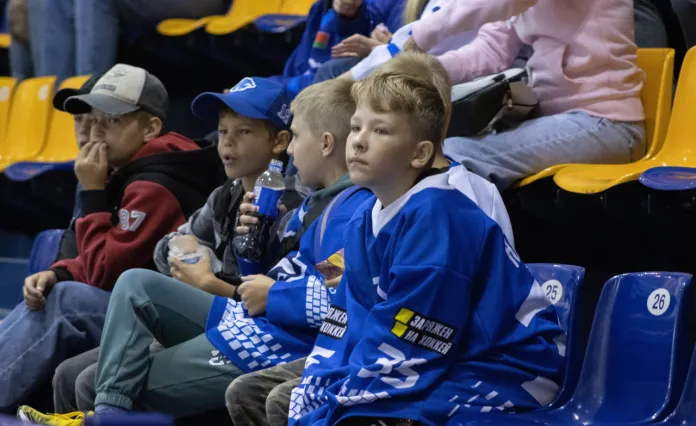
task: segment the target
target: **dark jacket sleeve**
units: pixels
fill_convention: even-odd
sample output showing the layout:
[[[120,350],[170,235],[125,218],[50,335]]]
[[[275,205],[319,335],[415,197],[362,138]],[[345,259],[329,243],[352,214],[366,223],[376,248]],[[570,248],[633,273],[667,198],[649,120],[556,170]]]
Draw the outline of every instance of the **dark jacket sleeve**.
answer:
[[[120,274],[129,269],[146,266],[152,259],[153,251],[158,241],[185,222],[185,216],[176,198],[164,187],[156,183],[145,181],[135,181],[126,188],[118,214],[119,222],[114,226],[111,220],[112,215],[107,204],[105,191],[83,191],[81,196],[85,216],[76,222],[76,236],[79,256],[74,259],[59,261],[52,267],[61,279],[74,279],[107,290],[111,290]]]

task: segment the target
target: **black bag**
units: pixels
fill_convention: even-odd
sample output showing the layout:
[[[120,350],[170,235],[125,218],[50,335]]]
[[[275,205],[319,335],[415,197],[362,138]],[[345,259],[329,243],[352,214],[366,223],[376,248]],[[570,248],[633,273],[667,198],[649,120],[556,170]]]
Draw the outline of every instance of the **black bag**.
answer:
[[[521,121],[528,117],[539,104],[538,99],[528,84],[528,75],[526,70],[517,68],[498,74],[479,78],[470,82],[456,85],[452,89],[452,116],[447,133],[447,137],[464,137],[480,135],[492,131],[501,120],[506,119]]]

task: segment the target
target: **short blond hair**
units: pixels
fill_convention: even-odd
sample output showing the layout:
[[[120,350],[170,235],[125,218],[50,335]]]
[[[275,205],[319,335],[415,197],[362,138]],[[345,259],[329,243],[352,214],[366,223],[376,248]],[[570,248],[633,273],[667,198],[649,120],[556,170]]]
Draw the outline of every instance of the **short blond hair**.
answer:
[[[415,136],[421,140],[430,140],[440,151],[446,130],[445,126],[451,107],[451,84],[446,70],[436,58],[420,52],[404,52],[378,68],[367,79],[354,83],[351,93],[356,104],[368,104],[375,112],[404,112],[410,115]]]
[[[306,121],[314,135],[320,135],[326,132],[332,133],[338,141],[345,143],[350,132],[350,120],[355,111],[356,106],[351,94],[352,81],[343,79],[333,79],[309,86],[299,93],[291,104],[291,110],[295,116],[300,116]]]

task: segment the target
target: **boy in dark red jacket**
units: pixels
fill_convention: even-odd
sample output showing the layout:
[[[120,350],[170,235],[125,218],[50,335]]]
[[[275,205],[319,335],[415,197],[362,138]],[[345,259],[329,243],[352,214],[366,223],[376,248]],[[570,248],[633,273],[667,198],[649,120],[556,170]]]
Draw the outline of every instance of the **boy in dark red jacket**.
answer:
[[[59,261],[48,270],[29,276],[24,282],[24,302],[15,308],[0,326],[0,412],[11,412],[44,381],[50,379],[54,370],[62,360],[98,346],[112,286],[121,273],[129,269],[153,266],[152,255],[155,246],[160,239],[183,224],[191,213],[204,204],[208,194],[221,183],[222,169],[214,145],[202,146],[178,134],[170,133],[160,136],[168,105],[168,95],[161,82],[143,69],[121,64],[115,66],[98,81],[90,93],[68,98],[63,107],[71,114],[89,114],[92,121],[90,142],[82,147],[75,162],[75,172],[83,190],[80,194],[84,216],[75,223],[78,257]]]

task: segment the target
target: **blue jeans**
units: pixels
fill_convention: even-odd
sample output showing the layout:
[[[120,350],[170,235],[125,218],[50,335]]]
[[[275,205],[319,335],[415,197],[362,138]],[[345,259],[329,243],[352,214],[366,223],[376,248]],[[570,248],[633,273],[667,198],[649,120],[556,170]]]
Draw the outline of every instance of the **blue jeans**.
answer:
[[[361,58],[347,57],[349,58],[343,58],[333,59],[321,65],[315,74],[313,83],[317,83],[336,78],[348,71],[354,66],[361,61]]]
[[[53,287],[47,297],[45,307],[37,311],[30,311],[24,302],[18,305],[5,319],[0,325],[0,412],[13,413],[19,405],[46,381],[51,379],[55,370],[62,361],[98,346],[105,320],[110,293],[82,283],[74,282],[60,282]]]
[[[616,164],[633,162],[641,158],[646,152],[645,129],[642,122],[619,122],[593,116],[583,112],[569,112],[528,120],[512,130],[475,138],[453,137],[445,140],[444,153],[453,158],[475,173],[489,180],[501,190],[508,188],[514,182],[539,172],[550,166],[567,163],[593,163]]]
[[[45,2],[45,16],[52,17],[44,23],[44,39],[40,52],[41,63],[46,67],[46,74],[58,75],[59,81],[73,75],[84,75],[107,71],[116,63],[120,28],[125,26],[131,30],[152,30],[160,21],[170,18],[194,18],[225,13],[230,4],[230,0],[51,0]]]

